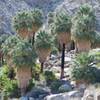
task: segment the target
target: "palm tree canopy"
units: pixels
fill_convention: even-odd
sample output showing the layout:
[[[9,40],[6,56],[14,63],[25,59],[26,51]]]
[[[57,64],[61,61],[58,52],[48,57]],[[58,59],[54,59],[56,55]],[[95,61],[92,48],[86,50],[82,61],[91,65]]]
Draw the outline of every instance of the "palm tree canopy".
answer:
[[[54,18],[53,18],[55,13],[53,12],[49,12],[47,16],[47,20],[48,26],[52,24],[54,22]]]
[[[32,22],[33,28],[34,26],[40,28],[42,26],[43,22],[43,12],[39,9],[34,8],[31,12]]]
[[[56,34],[63,33],[70,33],[71,25],[72,25],[71,22],[71,18],[68,14],[66,10],[63,8],[56,10],[56,12],[54,14],[52,21],[52,23],[50,23],[51,27],[51,29],[53,32],[54,33],[58,33]]]
[[[14,48],[12,54],[13,63],[17,66],[15,67],[22,67],[26,66],[24,67],[28,66],[26,67],[31,67],[35,64],[36,58],[36,54],[33,48],[32,47],[32,46],[29,42],[25,40],[21,40]]]
[[[5,39],[7,40],[2,44],[2,50],[5,56],[6,55],[10,52],[11,52],[11,51],[14,47],[20,40],[20,38],[19,37],[15,35],[12,35],[7,38],[9,39]]]
[[[49,33],[43,30],[40,30],[37,34],[35,41],[35,45],[36,49],[43,49],[41,48],[46,49],[51,49],[53,44],[53,40],[54,40],[52,36],[49,34],[47,34]]]
[[[72,22],[73,23],[72,26],[71,34],[72,32],[72,37],[77,40],[77,39],[81,40],[82,39],[89,40],[93,41],[93,37],[95,36],[95,21],[96,21],[93,9],[92,8],[92,7],[86,4],[87,5],[82,5],[79,10],[77,14],[73,17]]]
[[[32,20],[31,15],[29,11],[21,11],[20,13],[19,11],[13,19],[13,26],[16,32],[17,31],[21,29],[28,29],[28,30],[32,29]]]
[[[0,49],[2,45],[9,36],[9,34],[2,34],[0,37]]]
[[[78,12],[79,15],[90,15],[90,16],[94,15],[92,6],[89,5],[89,4],[85,4],[81,6],[80,5]]]
[[[93,43],[94,45],[99,44],[100,44],[100,33],[99,32],[95,32],[95,35]]]

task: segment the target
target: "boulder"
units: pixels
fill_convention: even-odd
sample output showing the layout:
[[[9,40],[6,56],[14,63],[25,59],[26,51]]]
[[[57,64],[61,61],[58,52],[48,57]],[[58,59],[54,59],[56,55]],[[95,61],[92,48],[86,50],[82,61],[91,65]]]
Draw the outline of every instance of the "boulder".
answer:
[[[29,100],[29,97],[24,96],[19,99],[20,100]]]
[[[68,95],[70,99],[68,100],[75,100],[73,99],[77,100],[81,100],[82,96],[83,96],[83,92],[82,92],[75,90],[74,91],[68,92]]]
[[[64,100],[63,95],[59,94],[57,95],[52,95],[48,96],[43,100]]]
[[[56,80],[52,82],[50,86],[51,90],[52,93],[56,93],[54,94],[61,92],[59,90],[60,86],[64,85],[65,84],[71,87],[70,81],[66,80],[68,81],[64,80]]]
[[[61,85],[59,88],[59,92],[63,92],[61,93],[65,92],[68,92],[72,90],[72,86],[69,84],[63,84],[65,85]]]
[[[31,97],[35,99],[36,100],[37,97],[39,100],[40,100],[44,98],[46,96],[50,94],[50,90],[44,87],[36,86],[38,87],[35,87],[28,93],[27,94],[28,97]]]
[[[72,92],[58,94],[52,95],[50,95],[44,98],[46,99],[43,100],[81,100],[82,96],[81,98],[81,93],[77,91],[70,91]]]
[[[98,89],[94,86],[92,85],[87,88],[86,89],[84,93],[84,95],[82,99],[83,100],[100,100],[100,99],[98,99],[99,94],[100,96],[100,89]]]

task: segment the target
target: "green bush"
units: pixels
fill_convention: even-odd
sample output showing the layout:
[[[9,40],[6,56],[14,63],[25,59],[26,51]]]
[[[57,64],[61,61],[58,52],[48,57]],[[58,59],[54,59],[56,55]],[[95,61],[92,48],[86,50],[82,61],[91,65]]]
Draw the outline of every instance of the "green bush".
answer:
[[[16,93],[17,91],[17,97],[19,93],[18,89],[17,80],[10,80],[10,78],[8,78],[8,76],[9,70],[7,66],[4,66],[0,68],[0,91],[4,92],[6,94],[4,95],[11,96],[16,95],[15,91]],[[14,95],[14,93],[15,93],[15,94]]]
[[[32,67],[32,76],[35,80],[39,81],[40,79],[40,64],[35,64],[35,67]]]
[[[94,57],[94,61],[97,66],[100,67],[100,49],[98,48],[96,49],[94,49],[89,52],[89,56],[90,55]]]
[[[50,86],[51,92],[54,93],[59,93],[59,87],[63,84],[62,81],[58,80],[56,80],[52,82]]]
[[[72,78],[77,81],[78,80],[79,81],[80,80],[88,82],[90,82],[90,83],[95,81],[96,79],[95,74],[95,70],[92,65],[91,63],[94,61],[94,57],[88,55],[88,53],[82,53],[80,54],[76,57],[72,67],[72,73],[71,71],[72,75]]]
[[[56,81],[56,78],[53,72],[51,71],[46,71],[45,70],[44,75],[47,85],[50,85],[55,79]]]

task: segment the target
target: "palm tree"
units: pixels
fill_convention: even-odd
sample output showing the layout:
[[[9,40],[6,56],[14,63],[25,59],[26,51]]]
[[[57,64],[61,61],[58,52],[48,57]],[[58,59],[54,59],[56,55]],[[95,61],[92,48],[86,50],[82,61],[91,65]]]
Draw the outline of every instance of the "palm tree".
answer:
[[[71,32],[70,34],[71,26],[71,18],[70,17],[64,8],[60,8],[62,9],[58,9],[54,14],[53,19],[52,21],[54,22],[50,23],[51,28],[51,32],[56,34],[56,39],[57,37],[58,43],[59,43],[62,50],[62,55],[61,64],[62,62],[61,67],[61,78],[63,78],[64,74],[64,65],[65,51],[65,45],[67,45],[71,40]]]
[[[99,32],[95,32],[95,35],[94,40],[91,45],[93,49],[94,48],[100,48],[100,33]]]
[[[2,51],[7,64],[9,67],[13,67],[12,58],[11,53],[12,55],[12,51],[15,46],[20,40],[20,38],[15,35],[12,35],[8,37],[2,45]]]
[[[53,39],[50,34],[49,34],[45,31],[44,30],[40,30],[37,34],[37,36],[35,40],[35,46],[37,53],[39,57],[39,60],[41,64],[41,72],[43,72],[43,65],[47,58],[50,54],[52,47]]]
[[[19,37],[17,37],[16,35],[11,35],[9,37],[7,36],[7,37],[5,37],[5,35],[4,36],[5,38],[7,38],[6,40],[4,41],[4,43],[3,42],[1,47],[2,47],[2,54],[3,54],[3,57],[4,58],[6,63],[6,62],[8,67],[9,67],[9,70],[10,70],[9,77],[10,79],[13,79],[15,74],[14,74],[14,68],[15,66],[12,59],[12,51],[13,51],[13,49],[15,46],[20,40]],[[8,37],[8,38],[7,37]]]
[[[18,12],[17,14],[13,19],[13,26],[15,30],[19,35],[20,36],[23,38],[29,38],[29,37],[31,34],[30,30],[32,29],[32,22],[31,15],[29,11],[20,11],[22,12]]]
[[[35,63],[36,59],[36,55],[31,44],[27,41],[25,40],[21,40],[14,48],[12,53],[12,57],[13,61],[14,64],[17,69],[17,73],[16,71],[18,81],[19,85],[18,83],[20,90],[21,88],[21,92],[23,96],[24,95],[26,91],[27,86],[29,85],[29,81],[30,81],[32,76],[31,75],[31,69]]]
[[[31,12],[32,24],[32,31],[31,31],[33,36],[31,37],[33,37],[32,40],[32,45],[34,42],[34,38],[35,34],[43,24],[43,14],[42,10],[34,8]]]
[[[4,62],[2,49],[2,45],[6,40],[9,36],[8,34],[2,34],[0,37],[0,60],[1,66]]]
[[[72,38],[75,42],[76,44],[77,49],[78,47],[78,51],[88,51],[91,47],[91,41],[95,40],[93,38],[95,35],[95,17],[94,12],[91,6],[87,4],[83,5],[79,8],[79,10],[72,20],[72,24],[73,23],[71,32],[72,34]]]
[[[23,11],[18,13],[13,19],[13,26],[16,31],[22,38],[26,38],[31,39],[33,37],[34,39],[35,32],[39,30],[38,29],[42,26],[43,22],[43,14],[41,10],[37,9],[33,9],[32,11]]]

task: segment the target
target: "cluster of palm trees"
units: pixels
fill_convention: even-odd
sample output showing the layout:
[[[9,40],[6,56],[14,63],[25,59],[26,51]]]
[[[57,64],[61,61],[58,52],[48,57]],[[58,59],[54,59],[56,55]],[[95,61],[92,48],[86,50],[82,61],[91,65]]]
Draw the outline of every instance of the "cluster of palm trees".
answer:
[[[95,30],[95,16],[91,7],[92,6],[86,5],[82,5],[76,15],[72,18],[64,8],[60,8],[58,9],[54,12],[50,12],[48,15],[48,25],[49,31],[45,29],[42,29],[43,21],[44,21],[43,17],[43,13],[42,11],[38,9],[34,9],[31,11],[24,11],[17,13],[17,14],[13,19],[12,25],[17,35],[12,36],[7,39],[4,43],[3,46],[3,50],[4,56],[8,65],[12,67],[16,67],[17,71],[17,78],[19,83],[19,87],[21,88],[22,93],[26,91],[25,90],[29,83],[29,81],[31,78],[31,67],[33,67],[36,61],[36,54],[38,55],[41,66],[40,72],[43,72],[43,65],[47,58],[50,54],[52,50],[54,39],[57,39],[57,42],[60,46],[61,52],[62,50],[61,69],[61,74],[60,78],[62,79],[64,75],[64,66],[65,50],[66,46],[72,41],[70,40],[74,40],[75,43],[77,48],[78,48],[78,51],[87,51],[91,48],[91,44],[94,39],[96,33]]]

